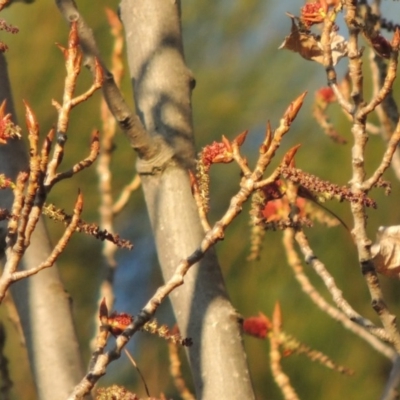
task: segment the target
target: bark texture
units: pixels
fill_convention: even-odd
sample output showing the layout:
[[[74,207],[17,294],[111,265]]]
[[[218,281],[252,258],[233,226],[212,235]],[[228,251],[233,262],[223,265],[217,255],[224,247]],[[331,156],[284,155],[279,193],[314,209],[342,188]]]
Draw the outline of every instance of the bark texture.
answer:
[[[19,282],[11,286],[11,291],[20,317],[28,351],[29,359],[38,393],[38,398],[42,400],[64,400],[69,394],[84,374],[71,313],[71,302],[62,285],[56,265],[32,277]],[[50,253],[51,245],[43,221],[40,220],[35,231],[32,236],[31,244],[21,262],[20,269],[28,269],[36,266],[45,260]],[[27,158],[23,143],[19,141],[13,141],[6,145],[0,145],[0,172],[13,179],[21,169],[27,169]],[[0,103],[6,99],[8,112],[13,113],[13,121],[17,122],[14,110],[7,70],[7,66],[4,55],[0,53]],[[12,202],[12,194],[10,190],[2,190],[0,194],[0,207],[9,209]],[[0,252],[3,257],[5,231],[5,226],[3,222],[0,226]]]
[[[192,126],[191,93],[195,81],[185,63],[181,35],[180,12],[180,2],[169,0],[121,0],[121,17],[125,27],[129,63],[137,111],[142,122],[158,149],[157,155],[151,160],[139,160],[138,167],[155,238],[160,263],[165,280],[172,275],[180,259],[188,256],[196,249],[204,235],[192,195],[187,169],[193,166],[195,152]],[[193,339],[194,345],[187,350],[195,386],[197,399],[231,399],[240,398],[252,400],[254,396],[236,313],[229,301],[215,252],[210,250],[200,264],[192,267],[185,279],[185,283],[171,294],[171,301],[182,334]]]

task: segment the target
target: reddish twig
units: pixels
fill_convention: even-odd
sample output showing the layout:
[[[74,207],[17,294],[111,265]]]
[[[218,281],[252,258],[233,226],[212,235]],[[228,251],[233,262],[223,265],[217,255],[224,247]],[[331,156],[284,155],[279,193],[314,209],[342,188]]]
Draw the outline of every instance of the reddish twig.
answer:
[[[94,81],[91,87],[82,95],[74,97],[75,89],[78,76],[81,70],[82,54],[78,48],[79,42],[77,27],[77,23],[72,23],[67,48],[59,46],[64,55],[65,59],[67,73],[65,81],[62,105],[53,99],[53,104],[58,112],[57,133],[57,140],[52,157],[47,166],[47,173],[44,184],[48,192],[57,180],[57,169],[61,163],[63,158],[64,148],[67,138],[67,131],[70,113],[73,107],[85,101],[97,90],[101,87],[103,80],[103,73],[99,63],[95,60],[95,70]]]

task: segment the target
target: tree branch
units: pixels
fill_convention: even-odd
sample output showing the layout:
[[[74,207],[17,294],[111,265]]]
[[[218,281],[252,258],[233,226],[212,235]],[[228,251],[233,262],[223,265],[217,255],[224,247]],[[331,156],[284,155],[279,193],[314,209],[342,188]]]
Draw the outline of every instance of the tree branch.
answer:
[[[38,397],[44,400],[64,400],[69,392],[82,375],[83,370],[70,307],[70,301],[63,288],[56,266],[46,269],[36,276],[11,286],[11,290],[21,321],[26,341],[30,363],[38,391]],[[0,146],[0,171],[13,180],[21,170],[27,170],[27,159],[23,142],[14,140],[7,144]],[[51,248],[46,230],[41,218],[31,238],[31,245],[27,250],[19,266],[20,270],[29,269],[37,266],[50,254]],[[12,113],[14,123],[16,120],[7,70],[7,66],[4,55],[0,53],[0,102],[6,98],[8,111]],[[0,207],[10,208],[13,200],[11,191],[3,190],[0,194]],[[1,250],[4,251],[4,243],[5,227],[3,221],[0,225]]]
[[[157,148],[144,128],[138,116],[132,113],[125,101],[119,89],[114,80],[112,73],[106,68],[105,64],[101,59],[93,33],[79,12],[74,0],[56,0],[56,4],[63,16],[70,23],[77,20],[78,34],[82,50],[85,56],[85,62],[91,70],[93,75],[95,74],[95,59],[98,59],[102,69],[104,78],[102,88],[104,97],[109,108],[118,122],[120,127],[125,133],[130,141],[131,145],[143,159],[148,159],[154,156]]]

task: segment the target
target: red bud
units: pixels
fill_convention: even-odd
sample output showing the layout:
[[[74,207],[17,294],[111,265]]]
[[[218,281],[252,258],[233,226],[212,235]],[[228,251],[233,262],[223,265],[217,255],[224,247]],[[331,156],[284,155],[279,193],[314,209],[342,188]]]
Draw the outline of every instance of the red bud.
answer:
[[[36,117],[33,111],[27,102],[25,100],[23,101],[25,108],[25,116],[26,122],[29,132],[29,134],[34,135],[38,135],[39,127]]]
[[[283,118],[286,119],[288,124],[290,125],[296,117],[299,111],[303,104],[304,99],[307,93],[307,91],[305,91],[292,102],[291,102],[289,106],[285,112]]]
[[[233,141],[233,143],[238,145],[240,148],[244,142],[246,138],[249,131],[247,130],[245,130],[236,137]]]
[[[302,144],[299,144],[294,146],[286,152],[282,161],[282,164],[286,165],[284,166],[288,166],[294,161],[294,157],[298,150],[301,145]]]

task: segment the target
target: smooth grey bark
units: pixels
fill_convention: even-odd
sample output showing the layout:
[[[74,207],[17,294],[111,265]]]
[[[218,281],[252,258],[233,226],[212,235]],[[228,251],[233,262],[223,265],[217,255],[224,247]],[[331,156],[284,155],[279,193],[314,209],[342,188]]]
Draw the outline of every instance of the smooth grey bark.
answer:
[[[126,33],[129,64],[137,111],[145,127],[159,147],[158,155],[150,160],[139,160],[137,168],[140,173],[147,206],[155,238],[160,265],[165,279],[170,277],[181,259],[190,255],[199,245],[204,235],[191,191],[187,169],[193,166],[195,152],[192,125],[191,96],[194,80],[185,63],[181,36],[180,13],[180,2],[161,0],[122,0],[120,10]],[[193,266],[185,278],[185,283],[170,295],[172,304],[182,335],[192,337],[194,344],[188,350],[197,399],[241,399],[252,400],[254,396],[239,327],[238,316],[230,303],[215,253],[211,249],[200,264]]]
[[[11,291],[20,317],[28,351],[29,359],[38,393],[38,398],[42,400],[64,400],[84,374],[71,312],[71,301],[64,289],[55,264],[52,268],[43,270],[39,274],[11,285]],[[31,244],[24,256],[20,265],[20,270],[35,267],[46,259],[52,249],[44,223],[40,220],[32,237]],[[21,169],[27,169],[27,158],[23,143],[19,141],[13,141],[6,145],[0,145],[0,172],[13,179]],[[15,123],[16,119],[7,72],[7,66],[4,55],[0,53],[0,103],[6,98],[8,112],[12,113]],[[12,202],[12,195],[10,190],[2,190],[0,194],[0,207],[9,209]],[[4,249],[5,226],[4,221],[0,226],[1,254]]]

